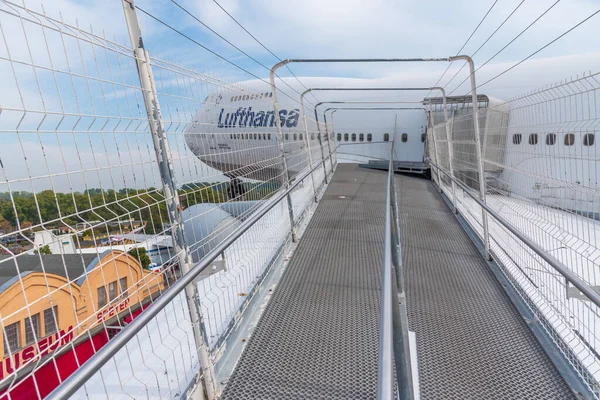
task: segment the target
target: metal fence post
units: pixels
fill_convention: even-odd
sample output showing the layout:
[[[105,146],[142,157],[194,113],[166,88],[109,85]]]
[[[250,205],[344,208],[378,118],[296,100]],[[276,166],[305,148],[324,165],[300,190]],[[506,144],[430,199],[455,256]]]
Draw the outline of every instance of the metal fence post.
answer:
[[[435,163],[439,165],[439,159],[437,149],[437,142],[436,142],[434,126],[433,114],[431,110],[431,107],[429,107],[429,123],[431,127],[432,136],[433,142],[433,147],[434,157]],[[437,181],[438,187],[441,193],[442,189],[440,179],[439,172],[435,172],[435,176],[437,176]],[[433,171],[431,171],[432,176],[432,180],[435,182]]]
[[[486,195],[484,169],[484,161],[482,157],[482,152],[480,136],[479,117],[477,96],[476,89],[476,81],[475,77],[474,64],[471,58],[465,55],[459,55],[461,56],[450,57],[450,61],[460,60],[464,60],[468,63],[470,71],[470,78],[473,109],[474,137],[478,169],[480,200],[484,203],[486,203]],[[483,241],[485,248],[485,257],[489,260],[491,259],[488,222],[486,209],[482,208]]]
[[[311,141],[309,136],[306,118],[303,101],[303,97],[307,92],[306,90],[301,96],[301,108],[302,116],[304,127],[304,131],[307,148],[307,154],[308,160],[310,167],[308,168],[312,169],[313,165],[311,146]],[[314,177],[314,173],[311,173],[311,178],[313,189],[314,199],[315,203],[318,202],[317,194]]]
[[[327,125],[326,112],[324,112],[324,118],[325,134],[327,139],[329,152],[330,156],[330,163],[331,171],[333,174],[333,157],[330,143],[331,139],[329,134]]]
[[[287,62],[283,61],[273,66],[270,72],[270,83],[272,94],[276,132],[277,141],[281,156],[284,173],[283,178],[285,181],[285,187],[286,189],[290,187],[290,179],[289,170],[287,166],[287,162],[285,155],[283,136],[282,132],[277,99],[277,91],[275,83],[275,70]],[[294,218],[293,205],[290,192],[286,197],[287,200],[289,216],[290,220],[292,241],[297,242]]]
[[[331,118],[332,132],[334,140],[334,144],[336,143],[335,140],[335,132],[334,121],[333,117],[334,113],[338,111],[337,109],[334,109],[331,114]],[[335,164],[337,167],[337,145],[334,145],[335,160]],[[333,163],[333,158],[332,161]]]
[[[162,122],[156,89],[151,69],[149,55],[144,46],[135,8],[134,0],[122,0],[126,21],[135,58],[152,138],[160,172],[164,195],[167,207],[173,241],[173,245],[182,273],[185,274],[189,271],[192,261],[185,241],[178,194],[171,163],[168,143]],[[217,387],[214,372],[214,368],[207,345],[206,334],[201,313],[199,299],[196,284],[186,286],[185,292],[190,314],[198,357],[202,373],[201,380],[209,400],[215,399],[217,395]]]
[[[304,96],[312,90],[313,89],[307,89],[302,93],[300,98],[301,108],[305,129],[305,135],[308,136],[308,131],[307,122],[303,100]],[[318,138],[321,150],[323,168],[324,172],[324,183],[327,184],[327,178],[325,160],[324,150],[322,144],[320,136]],[[318,120],[317,123],[316,121],[318,128]]]
[[[448,149],[448,156],[449,168],[451,176],[454,176],[453,163],[452,164],[453,156],[453,149],[451,141],[451,131],[449,128],[448,116],[447,105],[447,100],[445,90],[443,87],[433,87],[430,89],[435,89],[441,91],[443,98],[443,108],[445,127],[446,136]],[[455,184],[453,180],[451,180],[452,190],[452,195],[453,211],[456,215],[457,212],[456,201],[456,188]]]
[[[315,119],[317,127],[317,131],[319,139],[321,145],[323,150],[323,154],[324,154],[324,146],[322,140],[321,130],[319,126],[318,113],[317,108],[322,104],[324,104],[324,102],[320,102],[315,105],[314,109]],[[328,137],[327,136],[327,142],[330,162],[331,172],[332,174],[333,172],[332,156],[330,142]],[[325,171],[325,177],[327,177],[327,173],[326,168]],[[325,169],[325,160],[324,160],[323,164]],[[327,132],[326,123],[325,121],[325,123],[325,128]],[[325,159],[325,156],[323,155],[324,159]]]

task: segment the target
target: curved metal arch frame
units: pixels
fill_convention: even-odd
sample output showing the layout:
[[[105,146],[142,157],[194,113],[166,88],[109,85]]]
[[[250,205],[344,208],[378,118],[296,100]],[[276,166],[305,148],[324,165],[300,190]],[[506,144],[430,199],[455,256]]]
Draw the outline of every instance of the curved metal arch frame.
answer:
[[[479,198],[485,204],[485,184],[484,169],[480,139],[479,115],[478,111],[474,65],[472,59],[466,55],[458,55],[453,57],[439,58],[407,58],[371,59],[287,59],[279,62],[271,68],[270,76],[274,113],[277,132],[277,137],[287,177],[287,184],[289,188],[290,182],[283,150],[283,144],[275,81],[275,71],[282,66],[291,63],[358,63],[363,62],[367,63],[390,62],[431,62],[464,60],[468,63],[470,71],[470,78],[473,109],[474,139],[478,164],[479,186]],[[382,326],[380,340],[380,351],[377,399],[394,399],[394,361],[393,352],[394,348],[392,322],[393,316],[391,308],[385,306],[387,302],[392,302],[391,294],[392,290],[388,288],[389,282],[384,279],[384,297],[382,301]],[[399,397],[407,399],[413,398],[413,387],[410,372],[410,365],[406,365],[406,359],[402,365],[398,365],[404,370],[398,371],[404,380],[403,385],[399,385],[400,392]],[[488,221],[486,210],[482,208],[483,239],[486,259],[491,259],[489,237]],[[384,277],[390,272],[387,263],[384,267]],[[325,173],[325,180],[327,183],[327,172],[323,158],[323,165]],[[318,120],[317,109],[319,103],[315,107],[315,115]],[[408,345],[407,340],[404,344],[406,350]],[[331,149],[328,142],[328,146],[331,154]]]

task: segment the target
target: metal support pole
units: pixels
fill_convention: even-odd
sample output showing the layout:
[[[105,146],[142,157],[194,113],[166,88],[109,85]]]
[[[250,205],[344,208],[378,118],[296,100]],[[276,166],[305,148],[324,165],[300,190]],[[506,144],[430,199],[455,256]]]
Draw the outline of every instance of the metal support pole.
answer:
[[[432,136],[433,142],[433,146],[435,163],[437,164],[439,163],[439,159],[437,149],[437,142],[435,136],[434,124],[433,115],[430,107],[429,110],[429,123],[431,127]],[[442,189],[441,185],[439,171],[434,174],[432,170],[431,176],[432,174],[432,179],[435,183],[435,178],[433,177],[437,175],[437,183],[441,194]]]
[[[122,0],[123,8],[140,80],[141,87],[161,177],[163,190],[168,212],[174,250],[177,255],[181,271],[184,275],[189,272],[192,262],[186,243],[180,210],[180,206],[174,174],[170,160],[170,152],[166,135],[163,127],[155,84],[152,73],[149,54],[144,48],[142,37],[133,0]],[[201,372],[200,378],[208,399],[211,400],[217,398],[217,387],[214,372],[214,368],[207,345],[206,334],[201,313],[199,297],[195,283],[186,286],[185,290]]]
[[[304,127],[304,133],[307,149],[307,158],[309,165],[309,169],[312,170],[313,166],[312,153],[311,146],[311,142],[308,131],[306,117],[304,113],[304,106],[301,98],[302,115]],[[311,172],[311,180],[313,189],[314,201],[316,204],[318,201],[317,191],[315,184],[314,174],[315,173]]]
[[[335,134],[334,121],[333,117],[334,113],[338,111],[337,109],[336,109],[332,111],[331,115],[331,119],[332,131],[334,143],[335,143]],[[337,165],[337,150],[336,152],[337,146],[335,145],[334,144],[335,162],[336,167]],[[332,157],[332,164],[334,160]]]
[[[484,203],[486,203],[484,167],[484,161],[482,157],[482,152],[480,140],[480,136],[479,117],[477,96],[476,89],[476,81],[475,77],[474,64],[471,58],[465,55],[458,55],[460,56],[450,57],[450,61],[460,60],[464,60],[468,63],[470,71],[470,75],[474,125],[474,130],[477,161],[478,167],[480,200]],[[486,210],[482,208],[483,241],[485,248],[485,255],[488,260],[491,260],[488,222]]]
[[[304,96],[312,90],[308,89],[302,93],[300,98],[301,108],[305,129],[305,134],[308,138],[308,132],[307,123],[304,105],[303,100]],[[324,174],[324,183],[327,184],[327,177],[325,159],[325,154],[320,135],[319,135],[318,139],[320,145],[322,158],[322,162]]]
[[[451,132],[449,128],[448,115],[447,106],[447,102],[445,90],[443,87],[432,87],[432,89],[438,90],[442,93],[443,99],[443,108],[445,128],[446,136],[447,140],[448,154],[448,158],[450,174],[454,177],[453,162],[453,149],[451,141]],[[457,214],[456,199],[456,188],[455,184],[453,180],[451,180],[452,192],[453,213]]]
[[[321,102],[316,104],[314,108],[314,112],[317,129],[318,136],[320,139],[319,139],[322,146],[323,147],[321,139],[321,132],[319,125],[318,114],[317,109],[319,105],[324,104],[324,102]],[[331,171],[333,172],[332,166],[333,167],[331,159],[331,147],[329,141],[330,140],[327,140],[329,156]],[[325,175],[327,178],[327,171],[325,171]]]
[[[272,94],[276,131],[276,135],[279,149],[281,154],[282,166],[284,173],[283,177],[285,181],[284,185],[286,189],[290,187],[290,177],[285,156],[283,137],[277,99],[277,92],[275,82],[275,70],[287,63],[283,61],[273,66],[270,72],[270,83]],[[288,193],[287,200],[291,229],[292,242],[297,242],[292,201],[291,198],[291,193]]]
[[[331,147],[330,143],[331,139],[329,135],[326,116],[326,114],[324,111],[324,120],[325,132],[325,136],[327,139],[328,143],[328,147],[330,151],[330,165],[332,173],[333,173],[333,156],[331,152]]]

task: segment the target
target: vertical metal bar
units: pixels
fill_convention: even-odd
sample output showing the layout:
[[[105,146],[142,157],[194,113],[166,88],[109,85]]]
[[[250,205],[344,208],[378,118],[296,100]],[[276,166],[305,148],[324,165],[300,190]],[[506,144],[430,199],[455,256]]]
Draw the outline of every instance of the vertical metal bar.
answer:
[[[431,90],[437,90],[441,91],[443,98],[443,108],[445,127],[446,136],[447,140],[448,152],[448,156],[449,168],[451,176],[454,176],[453,162],[453,149],[451,141],[451,131],[449,128],[448,115],[447,104],[447,100],[445,90],[443,87],[432,87]],[[453,211],[456,215],[457,212],[456,199],[456,189],[455,182],[451,179],[452,191],[452,195]]]
[[[429,105],[429,119],[429,124],[427,125],[431,126],[431,130],[432,134],[433,142],[434,157],[435,163],[439,165],[439,159],[437,149],[437,142],[436,142],[434,126],[433,114],[431,110],[431,107]],[[431,172],[432,176],[432,181],[433,179],[435,183],[435,177],[437,177],[437,182],[440,192],[442,191],[439,172],[436,171],[435,176],[432,170]]]
[[[308,136],[308,131],[307,122],[303,100],[305,95],[311,91],[313,89],[308,89],[302,93],[300,98],[301,106],[301,110],[303,118],[305,129],[305,135]],[[325,183],[327,183],[327,179],[324,150],[321,141],[320,134],[318,138],[321,150],[323,168],[324,172],[325,179]],[[317,122],[317,129],[318,127],[318,120]]]
[[[321,147],[323,154],[323,165],[325,169],[325,181],[327,184],[327,173],[325,161],[324,145],[323,144],[321,132],[319,125],[318,114],[317,109],[323,102],[319,103],[317,103],[314,108],[315,119],[316,123],[318,136]],[[330,164],[331,166],[331,149],[328,140],[328,148],[329,152]]]
[[[276,136],[281,156],[282,162],[284,185],[286,189],[290,187],[290,179],[289,170],[287,166],[287,162],[285,155],[283,136],[282,132],[277,99],[277,91],[275,83],[275,70],[281,66],[286,64],[287,60],[279,63],[272,67],[270,74],[270,83],[272,94],[276,132]],[[287,200],[289,216],[290,220],[292,241],[297,242],[293,209],[293,205],[290,192],[286,197]]]
[[[332,132],[334,139],[334,144],[335,142],[335,132],[333,114],[338,110],[336,109],[332,111],[331,116]],[[334,145],[334,152],[336,156],[335,159],[335,164],[337,167],[337,147],[338,146]],[[333,159],[332,157],[332,161],[333,163]]]
[[[192,263],[185,239],[176,184],[170,158],[170,152],[165,132],[163,128],[158,99],[150,64],[149,54],[145,50],[133,0],[122,0],[125,17],[136,61],[143,96],[161,177],[162,185],[170,222],[173,241],[174,250],[178,256],[178,261],[183,274],[188,273]],[[186,285],[185,292],[193,328],[194,337],[202,373],[201,380],[209,400],[216,398],[217,387],[214,372],[214,367],[211,360],[201,313],[196,284]]]
[[[470,71],[471,90],[473,107],[474,131],[479,180],[480,194],[480,199],[484,204],[486,202],[484,167],[484,161],[482,157],[482,152],[480,140],[480,134],[478,104],[477,99],[475,74],[473,61],[469,56],[461,55],[460,56],[450,57],[450,61],[461,60],[467,61]],[[485,257],[489,260],[491,259],[487,213],[483,207],[482,209],[483,240],[485,248]]]

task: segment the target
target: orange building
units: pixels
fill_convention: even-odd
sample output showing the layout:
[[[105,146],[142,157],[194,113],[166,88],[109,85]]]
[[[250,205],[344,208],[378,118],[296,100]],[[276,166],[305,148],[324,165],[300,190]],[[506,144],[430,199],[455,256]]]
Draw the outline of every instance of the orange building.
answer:
[[[0,256],[0,314],[1,322],[0,339],[3,344],[0,357],[0,381],[13,373],[26,374],[32,361],[43,359],[52,353],[61,354],[82,341],[91,340],[99,331],[109,338],[115,330],[106,330],[107,326],[122,326],[124,319],[134,317],[155,296],[159,295],[165,286],[163,276],[143,269],[138,261],[127,253],[119,251],[108,251],[98,256],[90,254],[38,255]],[[5,386],[0,383],[0,391]],[[62,348],[69,343],[74,345]]]

